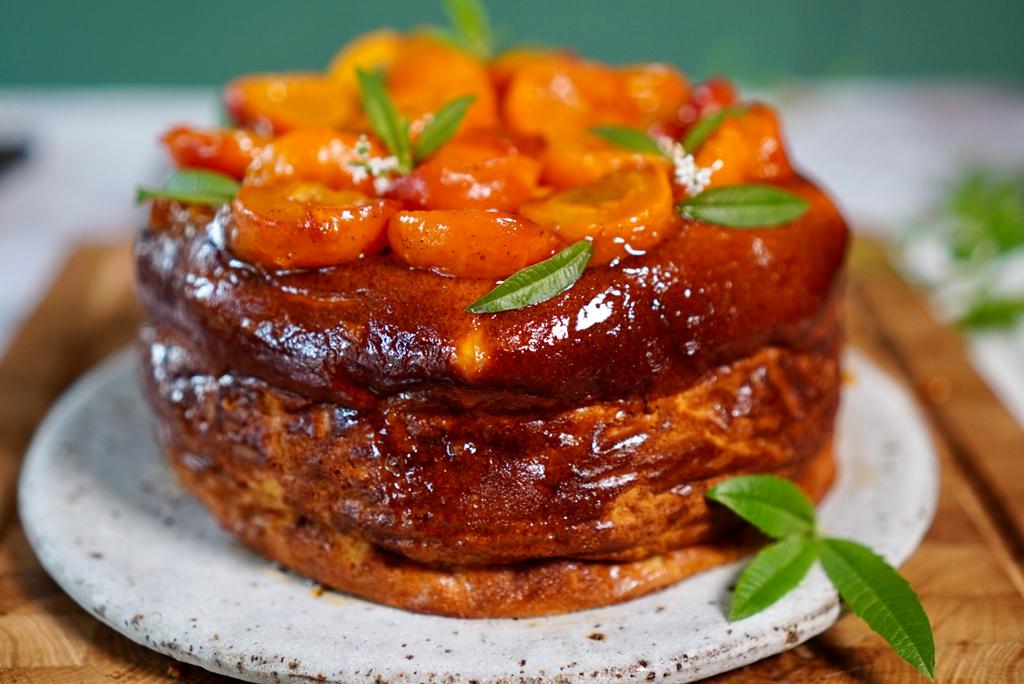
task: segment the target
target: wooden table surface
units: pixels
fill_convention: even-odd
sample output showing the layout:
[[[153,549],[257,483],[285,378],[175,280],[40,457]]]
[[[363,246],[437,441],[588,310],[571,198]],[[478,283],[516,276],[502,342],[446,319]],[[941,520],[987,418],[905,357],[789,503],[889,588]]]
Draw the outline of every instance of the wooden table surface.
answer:
[[[969,366],[958,334],[932,320],[920,299],[890,270],[877,246],[859,242],[851,258],[848,313],[851,342],[867,352],[915,392],[930,418],[942,468],[941,495],[935,522],[923,543],[902,570],[920,594],[933,625],[937,649],[937,680],[943,682],[1024,682],[1024,434]],[[97,361],[131,340],[138,320],[128,246],[87,245],[74,250],[58,279],[14,340],[0,366],[0,682],[219,682],[228,680],[144,649],[97,622],[70,600],[42,570],[27,543],[16,516],[16,479],[21,458],[37,424],[62,389]],[[723,682],[898,682],[923,680],[855,617],[846,617],[828,632],[786,653],[716,678]]]

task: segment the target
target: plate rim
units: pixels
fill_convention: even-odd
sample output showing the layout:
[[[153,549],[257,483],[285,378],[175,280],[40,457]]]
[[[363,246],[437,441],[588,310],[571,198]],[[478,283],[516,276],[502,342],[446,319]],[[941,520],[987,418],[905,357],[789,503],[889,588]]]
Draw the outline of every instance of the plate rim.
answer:
[[[31,505],[26,483],[31,480],[32,470],[43,457],[39,455],[54,443],[62,425],[88,403],[88,399],[125,373],[135,371],[137,350],[131,345],[113,354],[95,365],[69,385],[51,406],[38,426],[22,461],[18,480],[17,511],[26,537],[41,566],[66,594],[92,616],[134,642],[175,659],[227,676],[254,682],[309,681],[308,673],[243,668],[240,664],[222,662],[184,651],[173,644],[158,643],[151,639],[147,631],[127,621],[122,622],[94,606],[85,588],[53,568],[53,561],[36,525],[40,522],[27,514]],[[746,643],[738,641],[729,648],[719,650],[719,659],[708,661],[695,677],[668,678],[664,681],[689,681],[736,669],[792,648],[824,632],[840,618],[840,604],[837,594],[830,589],[828,598],[792,621],[799,629],[744,635]],[[844,351],[843,367],[856,366],[883,377],[915,417],[914,428],[922,433],[928,449],[928,475],[926,508],[919,528],[906,544],[906,552],[902,554],[882,554],[898,567],[914,553],[931,527],[938,505],[940,466],[931,429],[919,403],[905,385],[861,350],[848,345]],[[538,679],[510,674],[492,681],[575,681],[573,675],[551,672]],[[633,666],[624,670],[615,667],[614,672],[627,678],[645,679],[652,671]],[[401,668],[387,674],[395,681],[420,681]],[[672,659],[678,662],[689,659],[684,648]],[[729,567],[743,563],[742,559],[721,567]],[[474,681],[486,682],[491,680],[474,678]],[[837,430],[836,440],[842,439]]]

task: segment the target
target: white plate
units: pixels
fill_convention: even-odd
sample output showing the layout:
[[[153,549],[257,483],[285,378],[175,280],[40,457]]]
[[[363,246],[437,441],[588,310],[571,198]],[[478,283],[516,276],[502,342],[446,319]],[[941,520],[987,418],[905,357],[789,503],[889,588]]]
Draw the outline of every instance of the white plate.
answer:
[[[28,538],[45,568],[73,599],[116,631],[155,650],[214,671],[253,681],[454,682],[625,680],[689,681],[735,668],[790,648],[830,627],[840,614],[836,595],[817,566],[798,589],[765,612],[730,625],[723,616],[729,587],[742,564],[725,566],[697,575],[661,592],[615,606],[541,619],[463,620],[414,614],[330,592],[318,597],[309,583],[249,553],[219,528],[200,505],[180,489],[151,437],[151,419],[135,381],[133,358],[123,353],[92,371],[67,392],[41,426],[28,453],[20,484],[20,514]],[[858,539],[883,553],[891,562],[900,563],[912,553],[930,524],[937,500],[938,470],[928,432],[910,396],[864,357],[852,352],[847,361],[855,381],[845,389],[838,438],[839,479],[819,511],[827,533]]]

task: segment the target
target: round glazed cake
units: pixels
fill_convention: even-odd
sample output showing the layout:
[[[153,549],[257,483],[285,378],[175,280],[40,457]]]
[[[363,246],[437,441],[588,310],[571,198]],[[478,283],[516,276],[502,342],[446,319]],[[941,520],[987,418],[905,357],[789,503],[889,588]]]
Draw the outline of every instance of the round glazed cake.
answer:
[[[774,110],[741,99],[723,78],[696,84],[668,65],[607,66],[565,52],[515,51],[490,59],[426,34],[381,31],[345,47],[325,74],[250,75],[227,85],[225,99],[236,126],[220,129],[174,128],[163,138],[181,175],[151,195],[151,221],[136,242],[137,283],[148,318],[140,333],[142,379],[156,418],[156,432],[181,481],[234,536],[259,553],[325,586],[407,610],[467,617],[533,616],[583,609],[637,597],[748,552],[760,542],[704,495],[713,484],[740,473],[772,473],[792,479],[817,501],[833,480],[832,442],[840,385],[842,267],[848,228],[829,198],[790,167]]]

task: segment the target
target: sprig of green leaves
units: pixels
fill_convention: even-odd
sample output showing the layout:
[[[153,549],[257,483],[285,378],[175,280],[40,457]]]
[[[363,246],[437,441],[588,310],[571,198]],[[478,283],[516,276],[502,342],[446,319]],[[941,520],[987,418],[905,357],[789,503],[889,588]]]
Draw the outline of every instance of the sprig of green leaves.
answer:
[[[495,53],[495,37],[486,8],[481,0],[443,0],[442,4],[449,21],[450,27],[430,27],[431,34],[483,60],[490,59]]]
[[[684,149],[692,153],[716,130],[727,117],[741,115],[747,111],[748,105],[735,105],[734,106],[724,107],[699,119],[691,126],[682,142]]]
[[[360,89],[360,100],[373,130],[392,154],[398,159],[399,171],[404,174],[409,173],[412,169],[412,155],[409,132],[410,122],[399,113],[387,90],[384,74],[378,70],[369,71],[357,69],[357,77]]]
[[[590,128],[592,133],[621,148],[645,154],[650,154],[668,157],[656,140],[645,132],[631,127],[616,125],[602,125]]]
[[[934,679],[935,653],[934,640],[929,622],[918,597],[905,579],[872,550],[853,541],[822,536],[818,527],[812,503],[798,487],[788,480],[770,475],[749,475],[732,478],[713,487],[705,496],[724,505],[768,535],[779,540],[761,550],[741,574],[734,593],[729,620],[741,620],[769,607],[798,585],[817,559],[821,562],[826,574],[846,604],[889,644],[898,655],[929,678]]]
[[[775,186],[759,184],[743,184],[710,188],[695,196],[687,198],[677,205],[677,211],[686,217],[717,225],[733,228],[761,228],[777,226],[797,219],[809,209],[809,203],[798,195]]]
[[[1024,297],[1006,297],[988,296],[977,299],[957,320],[959,326],[970,329],[1001,328],[1012,326],[1020,317],[1024,316]]]
[[[239,184],[235,179],[215,172],[199,169],[177,169],[170,174],[159,188],[149,188],[141,187],[137,189],[136,201],[141,202],[154,199],[163,199],[195,204],[218,205],[230,202],[239,191]]]
[[[415,141],[410,140],[410,122],[400,114],[388,92],[384,76],[380,71],[368,71],[357,69],[357,78],[359,83],[361,102],[374,132],[397,159],[399,174],[409,174],[415,165],[437,150],[456,133],[468,109],[475,100],[475,96],[467,95],[454,98],[440,107]]]
[[[413,146],[414,162],[418,163],[432,154],[453,136],[457,130],[468,109],[477,98],[472,95],[465,95],[453,99],[445,104],[434,113],[431,120],[419,135]]]
[[[546,260],[520,270],[482,297],[467,307],[466,311],[472,313],[494,313],[527,307],[548,300],[569,288],[581,277],[593,253],[592,243],[584,238]]]
[[[618,125],[602,125],[590,128],[592,133],[619,147],[642,153],[668,156],[655,139],[645,132],[631,127]],[[727,117],[743,115],[748,109],[748,105],[735,105],[722,108],[696,121],[690,128],[682,141],[683,149],[692,154],[721,124]]]
[[[809,209],[808,202],[795,194],[775,186],[759,184],[742,184],[707,189],[696,195],[687,198],[677,205],[677,211],[686,217],[721,226],[733,228],[763,228],[777,226],[797,219]],[[654,154],[673,159],[655,139],[643,131],[625,126],[604,125],[591,128],[592,133],[621,148],[644,154]],[[700,120],[683,143],[683,149],[689,152],[694,149],[728,116],[740,113],[743,107],[729,107]]]

